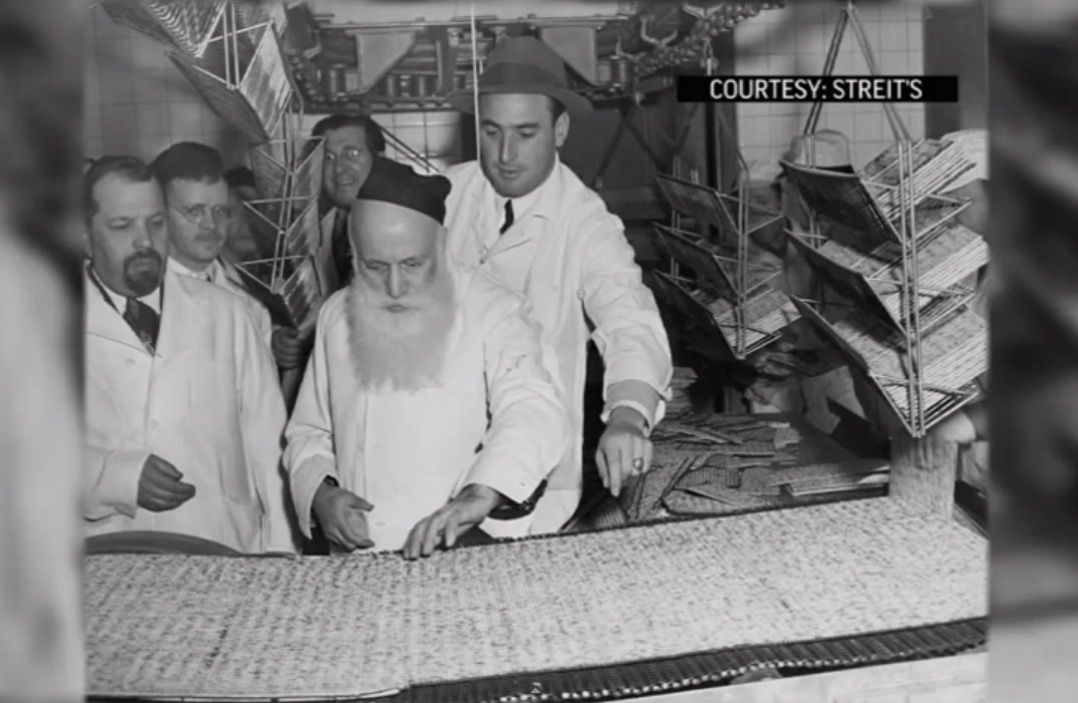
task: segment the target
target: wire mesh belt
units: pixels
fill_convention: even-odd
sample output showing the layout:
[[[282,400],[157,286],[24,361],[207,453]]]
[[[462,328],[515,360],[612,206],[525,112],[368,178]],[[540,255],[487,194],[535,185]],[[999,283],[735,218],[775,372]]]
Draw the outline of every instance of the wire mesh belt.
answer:
[[[516,676],[556,686],[615,691],[719,681],[758,661],[809,667],[868,661],[945,653],[976,644],[981,634],[936,627],[986,616],[986,540],[954,523],[909,512],[900,502],[884,498],[722,518],[705,519],[517,541],[439,553],[424,561],[407,562],[398,554],[368,554],[345,558],[241,558],[184,556],[108,555],[87,558],[85,585],[88,692],[111,698],[326,699],[374,695],[460,695],[466,700],[484,699],[486,685],[501,699]],[[880,640],[860,638],[900,630]],[[539,679],[534,672],[566,672]]]
[[[662,660],[653,660],[608,667],[540,673],[416,687],[391,700],[412,703],[505,703],[513,701],[606,700],[673,692],[722,684],[737,676],[758,668],[772,668],[800,673],[856,666],[876,665],[956,654],[983,645],[987,639],[987,619],[980,618],[930,626],[867,635],[761,646],[746,646]]]

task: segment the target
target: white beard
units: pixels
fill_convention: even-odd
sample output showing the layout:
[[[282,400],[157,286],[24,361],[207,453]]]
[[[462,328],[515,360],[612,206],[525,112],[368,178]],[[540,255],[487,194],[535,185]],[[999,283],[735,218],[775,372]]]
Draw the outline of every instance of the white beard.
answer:
[[[373,290],[356,277],[350,285],[347,295],[347,313],[351,357],[360,388],[366,391],[415,391],[439,386],[457,310],[452,280],[442,268],[426,291],[398,300],[393,300],[380,291]],[[408,305],[413,309],[402,312],[391,312],[384,307],[393,303]]]

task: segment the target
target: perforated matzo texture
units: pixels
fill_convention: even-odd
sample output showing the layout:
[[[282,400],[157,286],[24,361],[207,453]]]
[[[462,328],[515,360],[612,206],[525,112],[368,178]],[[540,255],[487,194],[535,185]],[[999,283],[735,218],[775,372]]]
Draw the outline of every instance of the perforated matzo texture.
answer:
[[[478,677],[604,665],[746,645],[817,639],[980,617],[986,613],[986,541],[951,522],[914,517],[886,498],[508,543],[441,553],[426,561],[406,562],[396,554],[335,558],[275,559],[162,556],[96,556],[87,559],[85,598],[87,620],[89,693],[101,695],[342,695]]]

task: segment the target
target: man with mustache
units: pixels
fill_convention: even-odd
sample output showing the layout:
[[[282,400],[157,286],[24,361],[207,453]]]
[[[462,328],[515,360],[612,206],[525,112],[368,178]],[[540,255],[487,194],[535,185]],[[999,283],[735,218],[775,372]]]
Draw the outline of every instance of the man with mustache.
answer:
[[[166,149],[150,165],[164,192],[168,214],[169,257],[167,266],[179,275],[203,279],[232,292],[243,300],[267,344],[273,344],[275,353],[279,345],[275,343],[281,334],[274,331],[268,310],[248,293],[233,265],[220,258],[235,220],[243,217],[243,212],[232,200],[224,173],[223,160],[214,148],[194,142],[180,142]]]
[[[584,390],[589,336],[595,342],[605,364],[603,387],[605,427],[594,459],[603,482],[616,497],[629,476],[647,471],[653,454],[648,433],[663,416],[672,373],[670,346],[653,295],[644,284],[621,220],[561,161],[557,153],[568,137],[570,125],[593,112],[589,101],[569,88],[564,61],[549,47],[533,37],[505,37],[490,53],[478,84],[479,160],[452,167],[447,173],[453,187],[447,202],[450,255],[463,263],[478,266],[530,300],[546,341],[555,351],[547,361],[567,396],[573,432],[569,450],[550,480],[550,487],[534,512],[534,532],[557,531],[573,516],[583,491]],[[465,113],[474,114],[476,98],[471,89],[449,94],[450,105]]]
[[[204,280],[180,275],[166,267],[168,215],[160,186],[146,163],[134,157],[103,157],[84,175],[83,202],[91,258],[85,269],[86,471],[83,515],[88,536],[135,530],[174,532],[209,539],[243,552],[295,551],[280,461],[279,441],[286,417],[272,359],[242,299]]]
[[[419,176],[408,167],[379,157],[354,203],[349,220],[349,234],[355,254],[355,275],[349,286],[330,297],[320,309],[313,352],[287,433],[285,456],[301,530],[309,537],[314,524],[340,549],[402,550],[406,559],[429,555],[440,545],[451,547],[475,526],[494,536],[526,535],[530,509],[565,448],[568,429],[563,406],[542,360],[540,336],[523,300],[482,273],[449,261],[445,252],[444,199],[450,184],[441,176]],[[516,519],[495,520],[493,510],[511,513]]]

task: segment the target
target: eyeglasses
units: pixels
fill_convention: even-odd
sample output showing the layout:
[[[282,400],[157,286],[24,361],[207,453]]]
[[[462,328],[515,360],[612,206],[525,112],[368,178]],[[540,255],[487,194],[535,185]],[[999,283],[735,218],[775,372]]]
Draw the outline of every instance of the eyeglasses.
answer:
[[[228,223],[237,215],[237,208],[231,205],[221,205],[209,206],[199,203],[182,206],[175,206],[171,207],[178,212],[186,219],[195,224],[201,224],[206,220],[207,215],[211,215],[214,223]]]
[[[324,158],[326,161],[333,162],[339,158],[354,163],[361,161],[368,152],[364,149],[353,146],[347,146],[341,150],[339,155],[326,151]]]

